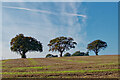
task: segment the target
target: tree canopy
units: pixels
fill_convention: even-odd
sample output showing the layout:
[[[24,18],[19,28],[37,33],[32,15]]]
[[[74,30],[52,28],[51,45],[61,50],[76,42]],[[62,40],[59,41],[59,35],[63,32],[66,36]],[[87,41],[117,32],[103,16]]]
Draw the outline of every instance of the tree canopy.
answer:
[[[72,42],[74,41],[73,38],[69,37],[65,37],[61,36],[63,37],[58,37],[54,39],[52,39],[48,45],[49,47],[49,51],[53,51],[51,52],[56,51],[60,52],[60,57],[62,57],[62,53],[65,51],[72,49],[70,48],[75,48],[75,44],[76,45],[78,44],[76,42]]]
[[[11,51],[19,53],[21,56],[21,58],[26,58],[25,52],[26,53],[29,51],[38,51],[42,52],[43,51],[42,46],[42,42],[41,44],[39,40],[38,42],[35,38],[30,37],[26,37],[22,34],[18,34],[20,35],[16,35],[16,37],[12,38],[11,42],[10,43],[11,47]]]
[[[96,40],[94,41],[89,44],[88,43],[87,49],[91,51],[91,50],[95,52],[96,55],[98,55],[98,52],[102,49],[106,48],[107,47],[107,43],[101,40]]]

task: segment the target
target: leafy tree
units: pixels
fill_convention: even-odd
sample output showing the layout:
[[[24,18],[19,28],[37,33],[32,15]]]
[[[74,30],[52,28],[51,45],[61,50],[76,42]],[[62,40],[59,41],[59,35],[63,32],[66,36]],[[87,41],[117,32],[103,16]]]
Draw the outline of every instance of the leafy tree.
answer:
[[[78,43],[74,42],[72,41],[74,41],[73,38],[69,37],[68,38],[66,37],[58,37],[50,41],[49,45],[48,43],[49,49],[49,51],[53,51],[51,52],[56,51],[60,52],[60,57],[62,57],[63,52],[71,49],[71,48],[75,48],[75,45]]]
[[[64,57],[68,57],[72,55],[70,53],[66,53],[65,55],[64,53]]]
[[[94,41],[89,44],[88,43],[87,49],[91,51],[91,50],[95,52],[96,55],[98,55],[98,52],[102,49],[106,48],[107,47],[107,43],[101,40],[96,40]]]
[[[11,47],[11,51],[19,53],[21,56],[21,58],[26,58],[26,55],[25,54],[29,51],[38,51],[42,52],[43,51],[42,47],[42,43],[41,43],[34,38],[30,37],[24,37],[24,35],[23,34],[19,34],[18,36],[17,34],[15,38],[12,38],[11,42],[10,43]]]

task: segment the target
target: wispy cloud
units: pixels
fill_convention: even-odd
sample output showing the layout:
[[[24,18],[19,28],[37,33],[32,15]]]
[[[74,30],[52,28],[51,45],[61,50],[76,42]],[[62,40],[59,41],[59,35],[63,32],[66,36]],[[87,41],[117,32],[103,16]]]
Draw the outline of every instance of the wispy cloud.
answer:
[[[61,15],[58,13],[56,13],[44,10],[31,9],[27,8],[17,7],[5,6],[2,7],[9,8],[22,10],[25,10],[30,11],[43,13],[55,15]],[[62,15],[71,16],[78,16],[86,18],[88,16],[85,15],[73,13],[61,13]]]
[[[67,13],[63,13],[64,15],[73,16],[80,16],[86,18],[88,16],[80,14],[79,14]]]
[[[74,3],[53,3],[52,6],[50,6],[51,2],[48,6],[48,4],[36,3],[35,6],[30,6],[34,4],[26,5],[29,3],[19,3],[19,5],[17,5],[21,7],[13,7],[13,5],[9,6],[2,6],[5,8],[12,8],[9,10],[10,9],[7,9],[3,10],[4,15],[3,16],[3,35],[6,36],[2,38],[4,42],[2,46],[3,48],[3,57],[6,58],[19,58],[20,56],[12,53],[10,50],[10,45],[9,43],[12,38],[17,34],[22,33],[26,35],[24,36],[29,36],[34,37],[42,42],[44,50],[42,53],[38,54],[35,52],[29,54],[28,52],[27,57],[43,57],[47,56],[45,55],[52,52],[50,52],[48,51],[48,47],[47,45],[50,40],[57,37],[61,36],[72,37],[78,44],[75,49],[71,49],[69,52],[72,54],[74,52],[78,50],[84,51],[86,50],[85,45],[86,47],[86,33],[84,23],[85,25],[87,16],[82,14],[86,14],[83,12],[84,8],[81,9],[77,6],[81,7],[80,2],[78,6]],[[60,54],[57,52],[53,52],[51,53],[58,54]],[[18,10],[24,10],[26,10],[22,12]],[[28,7],[32,7],[32,9],[30,8],[26,8]],[[39,7],[42,9],[37,9]],[[56,7],[54,10],[52,9],[55,7]],[[82,44],[84,47],[84,48],[81,46]],[[12,9],[14,10],[12,12],[11,9]],[[30,14],[32,15],[28,15],[28,13]],[[16,14],[18,15],[20,16],[16,16]],[[49,16],[49,14],[51,15],[53,16]],[[9,55],[13,54],[12,55],[12,56]],[[16,8],[17,10],[15,10]],[[28,12],[25,12],[26,11]],[[41,13],[43,14],[40,14]],[[34,54],[35,53],[37,54]]]

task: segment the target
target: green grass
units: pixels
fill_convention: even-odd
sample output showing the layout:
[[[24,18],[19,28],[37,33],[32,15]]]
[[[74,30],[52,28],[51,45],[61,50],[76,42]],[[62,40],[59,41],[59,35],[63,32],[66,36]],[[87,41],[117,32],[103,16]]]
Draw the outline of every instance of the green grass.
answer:
[[[120,65],[120,63],[105,63],[103,64],[96,64],[99,65]]]
[[[85,61],[73,60],[62,59],[58,58],[60,59],[57,58],[53,58],[56,59],[64,61],[75,62],[84,63],[88,63],[89,62]]]
[[[28,59],[32,65],[37,65],[38,63],[38,62],[31,58],[28,58]]]
[[[47,78],[61,78],[59,76],[53,76],[55,75],[46,77]],[[74,78],[71,76],[64,76],[62,78]]]
[[[49,66],[43,66],[41,67],[19,67],[11,68],[11,70],[18,70],[31,69],[43,69],[51,67]],[[4,67],[1,69],[8,69],[10,68]]]
[[[5,63],[7,61],[1,61],[1,63]]]
[[[15,67],[17,68],[12,68],[10,69],[19,70],[30,69],[43,69],[43,67]]]
[[[9,60],[10,60],[9,58],[8,60],[4,60],[0,61],[0,66],[1,68],[7,65],[3,64],[5,63]]]
[[[92,72],[100,72],[113,71],[118,71],[119,70],[120,72],[120,69],[106,69],[102,70],[83,70],[69,71],[52,71],[38,72],[6,72],[0,73],[0,74],[4,74],[15,75],[19,75],[32,74],[41,74],[54,73],[78,73],[79,71],[79,73]]]
[[[8,60],[4,60],[0,61],[1,64],[2,62],[2,64],[7,62],[9,60],[11,59],[8,59]]]

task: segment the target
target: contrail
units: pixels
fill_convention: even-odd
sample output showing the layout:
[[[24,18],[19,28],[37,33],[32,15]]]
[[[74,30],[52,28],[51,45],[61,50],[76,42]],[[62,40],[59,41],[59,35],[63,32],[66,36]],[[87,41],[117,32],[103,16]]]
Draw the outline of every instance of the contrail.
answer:
[[[4,6],[3,7],[7,8],[11,8],[16,9],[25,10],[29,11],[38,12],[50,14],[55,14],[48,11],[42,10],[38,10],[26,8],[16,7]]]
[[[86,18],[88,16],[79,14],[67,13],[62,13],[65,15],[76,16],[80,16]]]
[[[35,12],[46,13],[47,14],[58,15],[58,13],[54,13],[49,11],[43,10],[32,9],[19,7],[12,7],[8,6],[4,6],[2,7],[15,9],[30,11]],[[86,18],[88,16],[85,15],[72,13],[62,13],[62,15],[74,16],[78,16]]]

